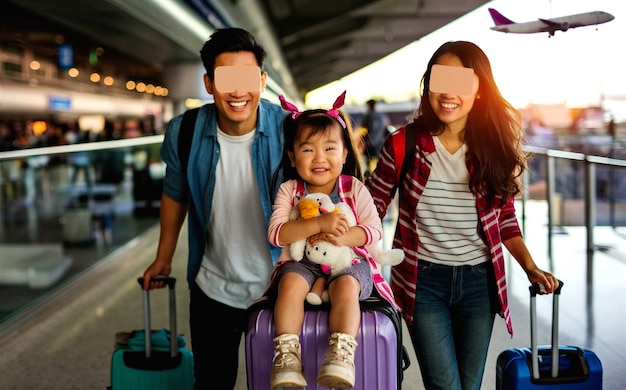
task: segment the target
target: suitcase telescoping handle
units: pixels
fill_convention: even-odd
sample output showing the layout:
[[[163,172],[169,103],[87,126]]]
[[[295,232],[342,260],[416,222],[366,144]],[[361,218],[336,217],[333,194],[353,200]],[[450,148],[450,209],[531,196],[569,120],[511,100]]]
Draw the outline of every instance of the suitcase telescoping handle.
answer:
[[[541,293],[545,288],[539,283],[534,283],[529,287],[531,298],[530,310],[531,326],[531,350],[532,374],[534,379],[540,379],[538,352],[537,339],[537,330],[536,295]],[[551,353],[551,377],[554,378],[558,377],[559,362],[558,326],[559,298],[563,284],[562,280],[558,280],[559,285],[553,293],[552,322]]]
[[[170,336],[171,356],[176,357],[178,352],[177,335],[176,306],[175,288],[176,280],[174,277],[162,276],[157,276],[151,279],[151,282],[164,282],[169,288],[169,300]],[[149,290],[143,290],[144,320],[146,358],[151,356],[151,323]],[[143,288],[143,277],[139,277],[138,280],[139,285]]]

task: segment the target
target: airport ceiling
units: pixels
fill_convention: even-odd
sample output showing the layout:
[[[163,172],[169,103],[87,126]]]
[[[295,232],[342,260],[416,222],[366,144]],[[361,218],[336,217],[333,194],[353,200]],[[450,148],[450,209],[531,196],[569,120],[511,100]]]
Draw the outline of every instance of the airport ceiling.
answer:
[[[20,14],[23,22],[8,29],[20,29],[32,39],[43,39],[40,24],[28,23],[28,14],[46,21],[50,25],[77,33],[134,60],[135,64],[144,64],[143,72],[161,72],[170,63],[198,61],[198,52],[206,38],[200,36],[184,23],[175,21],[171,8],[163,7],[164,3],[174,3],[211,29],[202,10],[211,9],[227,25],[239,26],[250,30],[264,46],[268,54],[268,72],[286,91],[303,97],[307,92],[341,78],[376,61],[413,42],[484,4],[487,0],[212,0],[115,0],[92,1],[71,0],[5,0],[0,8],[5,16],[0,33],[6,34],[7,10]]]

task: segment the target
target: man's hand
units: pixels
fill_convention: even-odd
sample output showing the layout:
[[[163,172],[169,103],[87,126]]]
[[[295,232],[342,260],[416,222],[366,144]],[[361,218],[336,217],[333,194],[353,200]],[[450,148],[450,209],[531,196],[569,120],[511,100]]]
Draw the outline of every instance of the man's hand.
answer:
[[[171,264],[166,264],[159,262],[156,259],[146,270],[143,275],[143,290],[151,290],[157,288],[163,288],[167,285],[162,281],[152,281],[152,278],[161,275],[165,276],[169,276],[171,272]]]

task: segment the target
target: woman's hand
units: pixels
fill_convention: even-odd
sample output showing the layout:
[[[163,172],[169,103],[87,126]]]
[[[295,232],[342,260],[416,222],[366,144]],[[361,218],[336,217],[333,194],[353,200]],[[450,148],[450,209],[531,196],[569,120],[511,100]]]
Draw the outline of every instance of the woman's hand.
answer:
[[[538,268],[534,268],[534,269],[527,271],[527,276],[531,284],[536,283],[540,284],[545,288],[539,294],[548,294],[553,292],[559,287],[559,283],[556,277],[550,273],[542,270]]]

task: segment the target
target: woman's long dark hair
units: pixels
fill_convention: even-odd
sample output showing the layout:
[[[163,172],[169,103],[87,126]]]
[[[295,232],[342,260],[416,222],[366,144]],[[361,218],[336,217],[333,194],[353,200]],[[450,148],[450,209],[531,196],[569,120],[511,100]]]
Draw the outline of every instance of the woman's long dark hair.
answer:
[[[338,126],[342,129],[344,146],[346,147],[348,152],[344,166],[343,164],[342,174],[354,176],[363,182],[363,176],[360,161],[360,156],[353,139],[352,125],[349,117],[342,109],[338,110],[341,117],[347,125],[344,128],[336,118],[327,114],[326,110],[320,109],[305,110],[294,120],[290,114],[284,118],[282,127],[283,129],[284,143],[283,152],[281,163],[274,175],[272,189],[278,181],[283,182],[293,179],[302,180],[297,171],[291,164],[288,152],[294,152],[294,142],[300,137],[303,132],[308,132],[304,135],[311,137],[328,131],[334,126]]]
[[[472,162],[473,169],[470,173],[470,189],[479,193],[486,198],[489,205],[493,205],[498,194],[505,201],[520,194],[522,190],[520,177],[526,168],[526,156],[522,149],[523,130],[519,113],[501,94],[494,80],[490,63],[485,53],[476,44],[466,41],[451,41],[442,45],[432,56],[422,80],[421,102],[415,120],[419,127],[435,135],[441,134],[443,130],[442,122],[437,117],[428,98],[431,69],[441,55],[450,54],[457,56],[465,67],[473,69],[479,80],[478,96],[469,114],[462,136],[468,148],[467,159]]]

